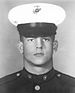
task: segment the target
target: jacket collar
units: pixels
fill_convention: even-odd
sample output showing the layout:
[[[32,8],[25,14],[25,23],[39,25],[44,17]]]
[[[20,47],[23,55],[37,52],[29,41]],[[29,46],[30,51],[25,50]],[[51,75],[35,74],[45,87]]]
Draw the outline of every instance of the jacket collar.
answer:
[[[24,68],[23,68],[22,72],[22,76],[25,78],[27,78],[33,81],[33,82],[40,83],[41,83],[45,81],[52,80],[53,77],[55,77],[56,73],[53,67],[49,72],[48,72],[44,74],[38,75],[30,73]]]

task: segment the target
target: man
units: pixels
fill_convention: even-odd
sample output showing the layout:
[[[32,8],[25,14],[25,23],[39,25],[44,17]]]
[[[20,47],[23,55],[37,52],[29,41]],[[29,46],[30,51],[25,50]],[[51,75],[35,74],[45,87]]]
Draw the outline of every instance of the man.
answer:
[[[57,51],[58,44],[57,40],[55,40],[56,31],[57,29],[57,25],[61,23],[64,19],[66,15],[65,16],[65,11],[60,7],[55,5],[44,3],[33,3],[31,4],[26,4],[18,6],[14,8],[9,12],[8,17],[8,18],[12,24],[16,26],[20,36],[20,41],[18,45],[18,47],[19,51],[23,54],[23,58],[24,66],[23,70],[17,72],[10,75],[6,76],[1,79],[0,80],[0,93],[75,93],[75,79],[58,71],[53,68],[53,52],[56,51]]]

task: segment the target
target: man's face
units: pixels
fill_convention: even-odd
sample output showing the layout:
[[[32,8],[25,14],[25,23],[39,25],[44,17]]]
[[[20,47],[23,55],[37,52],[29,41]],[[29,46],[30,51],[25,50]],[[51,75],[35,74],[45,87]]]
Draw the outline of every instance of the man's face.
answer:
[[[24,51],[22,52],[24,52],[24,56],[25,60],[35,65],[41,65],[45,64],[45,63],[50,61],[52,57],[53,51],[53,41],[51,37],[39,37],[35,38],[31,37],[25,38],[27,37],[23,37],[23,47]]]

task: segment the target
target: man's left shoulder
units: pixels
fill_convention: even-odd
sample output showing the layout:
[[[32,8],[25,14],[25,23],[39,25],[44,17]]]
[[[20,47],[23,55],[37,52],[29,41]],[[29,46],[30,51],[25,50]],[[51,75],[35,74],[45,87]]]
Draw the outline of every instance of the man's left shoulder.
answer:
[[[71,76],[67,74],[65,74],[59,71],[55,70],[57,74],[57,76],[62,83],[68,86],[72,86],[75,87],[75,77]]]

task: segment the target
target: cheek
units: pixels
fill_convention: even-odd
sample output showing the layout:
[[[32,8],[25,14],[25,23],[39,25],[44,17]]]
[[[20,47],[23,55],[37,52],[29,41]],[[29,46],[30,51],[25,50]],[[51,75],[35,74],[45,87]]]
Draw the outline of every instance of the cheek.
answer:
[[[53,54],[52,53],[53,49],[52,44],[49,43],[44,46],[46,46],[46,50],[45,51],[47,55]]]
[[[35,49],[33,45],[27,44],[25,44],[24,47],[24,53],[25,55],[29,55],[33,54]]]

